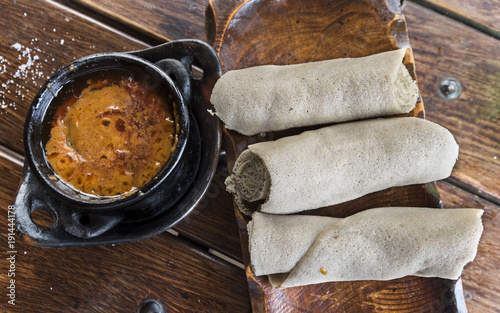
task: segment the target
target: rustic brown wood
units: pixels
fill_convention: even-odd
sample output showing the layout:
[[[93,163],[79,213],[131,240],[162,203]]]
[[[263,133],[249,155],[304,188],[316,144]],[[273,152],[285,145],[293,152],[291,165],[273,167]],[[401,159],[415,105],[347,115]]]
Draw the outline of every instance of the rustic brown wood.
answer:
[[[432,7],[433,9],[441,11],[448,15],[452,15],[457,19],[463,22],[469,23],[482,30],[494,35],[499,39],[500,31],[500,22],[498,18],[500,15],[500,8],[497,1],[490,0],[480,1],[441,0],[418,0],[417,2],[423,4],[421,5]]]
[[[500,112],[498,106],[498,75],[494,75],[498,66],[498,45],[496,40],[478,31],[429,10],[423,9],[408,1],[404,11],[409,21],[410,41],[414,50],[421,90],[426,104],[428,118],[449,128],[458,138],[461,149],[461,155],[453,176],[462,187],[467,187],[469,180],[475,192],[499,199],[499,180],[494,178],[500,174],[498,139],[494,137],[498,130]],[[442,5],[445,10],[455,10],[488,25],[483,19],[494,25],[499,8],[490,1],[484,2],[445,0],[427,2]],[[222,21],[230,15],[230,10],[246,1],[240,0],[216,1],[209,5],[214,6],[218,14],[211,19],[214,23],[207,23],[209,34],[223,34],[222,29],[227,21]],[[437,85],[440,79],[449,75],[453,75],[461,80],[465,91],[458,100],[450,101],[441,100]],[[150,21],[144,14],[133,19],[139,28],[148,28]],[[164,16],[174,16],[170,11],[175,10],[177,3],[173,3],[162,8]],[[130,14],[125,10],[118,10],[117,19],[130,19]],[[477,132],[486,134],[481,141],[475,140]],[[194,18],[201,27],[202,15]],[[120,2],[116,5],[124,7],[132,3]],[[163,30],[157,30],[164,36],[169,35]],[[94,2],[94,7],[106,6]],[[209,30],[216,24],[219,30]],[[213,43],[216,39],[209,37],[208,41]],[[206,12],[210,15],[213,9]]]
[[[206,6],[207,0],[183,0],[155,1],[123,0],[119,1],[107,0],[102,1],[94,0],[76,0],[69,3],[77,3],[84,6],[88,9],[104,15],[107,19],[111,19],[154,39],[160,41],[167,41],[185,38],[205,39],[205,34],[203,22],[203,17]],[[140,10],[140,15],[136,14]]]
[[[498,76],[494,74],[499,65],[498,58],[499,48],[496,40],[478,31],[429,10],[423,9],[408,1],[405,10],[409,26],[410,40],[413,48],[420,86],[429,119],[435,121],[452,130],[459,142],[461,150],[459,161],[452,177],[463,187],[468,186],[470,181],[474,192],[498,199],[500,193],[499,180],[494,178],[500,174],[500,168],[498,141],[494,136],[498,131],[500,112],[498,106],[500,96],[496,91],[499,85]],[[216,39],[214,34],[224,35],[224,26],[233,9],[247,1],[239,0],[215,1],[208,5],[212,7],[207,13],[217,12],[217,16],[210,17],[207,25],[208,41],[213,44]],[[478,2],[447,0],[435,1],[441,3],[445,9],[456,9],[462,14],[469,14],[474,19],[484,18],[494,23],[498,7],[489,2]],[[465,90],[459,100],[451,101],[442,100],[437,92],[439,80],[450,75],[459,78]],[[148,28],[148,19],[140,16],[136,19],[141,28]],[[271,43],[274,47],[290,45],[289,41]],[[120,19],[130,18],[130,13],[119,11]],[[163,12],[166,17],[175,6],[174,2]],[[242,58],[257,58],[250,50]],[[259,37],[256,41],[260,46],[269,45]],[[279,56],[283,62],[290,61],[291,56]],[[478,132],[485,135],[481,141],[475,140]],[[201,25],[201,15],[194,19]],[[242,42],[250,42],[252,38],[243,38]],[[261,29],[261,34],[273,30]],[[166,31],[161,31],[162,36],[167,36]],[[253,12],[248,12],[248,16],[253,16]],[[302,40],[300,37],[293,40]]]
[[[222,1],[211,1],[209,5],[215,12],[217,38],[213,45],[218,50],[225,70],[239,68],[259,64],[292,64],[331,58],[364,56],[397,48],[410,47],[405,32],[405,23],[403,15],[393,13],[399,9],[399,2],[390,0],[387,8],[376,8],[380,1],[357,1],[350,3],[343,1],[316,1],[312,2],[290,1],[286,4],[267,2],[258,3],[254,1],[232,1],[235,6],[225,14],[216,11],[220,9],[225,10],[230,2]],[[279,18],[271,19],[267,16],[274,16]]]
[[[390,2],[386,6],[380,2],[360,1],[317,1],[313,2],[291,1],[283,2],[261,1],[234,1],[232,9],[227,2],[211,1],[207,11],[208,29],[216,32],[207,36],[218,52],[225,71],[265,64],[293,64],[342,57],[357,57],[409,46],[404,17],[400,13],[399,2]],[[328,310],[344,312],[365,312],[394,310],[400,312],[413,312],[417,310],[433,310],[456,311],[461,309],[456,297],[462,297],[460,290],[455,294],[455,282],[436,278],[430,279],[410,277],[389,281],[368,281],[319,284],[279,290],[271,287],[266,276],[255,276],[249,265],[246,226],[249,218],[235,210],[242,239],[243,255],[254,311],[262,312],[287,311],[313,312]],[[376,193],[342,204],[307,212],[307,214],[326,215],[342,217],[370,208],[390,205],[439,207],[439,197],[434,184],[394,188]],[[300,131],[303,129],[249,137],[243,136],[233,131],[225,130],[225,138],[229,169],[233,166],[235,159],[249,144],[257,141],[274,139]],[[404,63],[413,71],[413,59],[410,52]],[[422,115],[422,103],[409,115]]]
[[[175,258],[214,259],[196,247],[192,248],[201,253],[181,253],[176,247],[158,256],[157,249],[164,252],[167,246],[182,240],[165,234],[140,243],[94,248],[83,248],[62,250],[38,249],[23,245],[19,257],[19,274],[24,276],[18,286],[19,296],[25,301],[15,309],[25,312],[133,312],[142,300],[167,291],[173,294],[160,298],[172,312],[197,311],[202,312],[227,311],[221,298],[208,299],[207,291],[200,287],[189,293],[178,293],[176,288],[186,288],[186,281],[171,270],[174,266],[164,260],[177,262]],[[498,139],[493,136],[498,130],[498,79],[494,74],[498,69],[498,42],[468,27],[408,2],[405,9],[421,92],[426,104],[427,117],[451,129],[458,138],[461,147],[460,168],[454,170],[454,178],[450,182],[493,200],[500,198],[498,189],[489,192],[477,187],[485,176],[489,189],[498,173]],[[24,0],[15,2],[0,0],[3,18],[0,23],[0,143],[22,154],[22,129],[27,108],[38,88],[56,69],[77,57],[100,51],[128,51],[144,45],[55,6],[50,2]],[[169,0],[153,4],[157,7],[146,10],[142,1],[123,0],[117,1],[59,0],[74,7],[99,18],[112,25],[123,23],[123,29],[136,28],[138,33],[157,41],[187,37],[203,39],[204,7],[208,0],[179,1]],[[498,299],[500,280],[498,273],[498,206],[483,200],[448,183],[437,183],[445,207],[477,206],[486,210],[483,218],[485,229],[476,260],[466,267],[462,276],[466,300],[469,312],[500,312]],[[241,260],[241,252],[230,196],[220,187],[225,173],[221,171],[210,188],[202,209],[197,209],[175,228],[182,235]],[[491,1],[458,3],[453,0],[428,1],[442,6],[498,31],[496,8]],[[6,206],[11,203],[20,179],[19,167],[2,159],[0,185],[0,224],[4,231]],[[448,69],[453,73],[459,73],[465,92],[459,100],[449,102],[438,99],[436,89],[437,81]],[[143,274],[144,268],[150,266],[128,259],[140,255],[139,250],[149,259],[157,255],[156,263],[170,270]],[[40,56],[25,72],[29,75],[14,78],[15,73],[28,63],[28,58],[21,55],[28,47],[31,57]],[[186,260],[184,272],[194,276],[199,264],[194,260]],[[237,1],[216,1],[218,12],[224,12],[223,3],[231,10]],[[243,278],[239,275],[229,292],[240,293]],[[349,294],[345,294],[346,307],[357,308]],[[69,267],[72,263],[78,264],[76,281]],[[0,311],[11,312],[4,299],[0,304]],[[249,311],[248,295],[245,306],[238,307],[243,312]],[[99,5],[114,9],[107,13],[99,9]],[[20,51],[11,46],[16,43],[24,45]],[[5,237],[1,237],[0,245],[6,247]],[[212,18],[219,22],[224,13]],[[497,125],[490,123],[493,117],[497,117]],[[4,272],[1,277],[3,287],[6,277]],[[161,276],[168,272],[172,280]],[[1,268],[8,268],[5,258]],[[468,162],[462,159],[465,150]],[[121,260],[126,260],[126,265],[120,266]],[[202,300],[203,305],[197,306],[198,299]],[[165,258],[172,250],[173,257]],[[176,302],[179,294],[183,302]],[[217,266],[217,270],[224,271],[223,267]],[[117,305],[109,310],[110,303]],[[95,264],[104,267],[101,271]],[[126,266],[137,266],[136,270]],[[217,38],[207,38],[214,42]],[[218,275],[210,278],[218,280]],[[435,311],[440,308],[438,302]]]
[[[374,9],[379,2],[361,1],[350,2],[346,1],[329,2],[325,1],[306,2],[290,1],[285,4],[278,3],[234,0],[236,1],[211,1],[207,10],[207,37],[219,54],[224,70],[267,64],[290,64],[342,57],[358,57],[409,46],[404,17],[400,14],[393,14],[400,7],[396,0],[391,7],[378,10]],[[249,144],[257,141],[275,139],[281,136],[298,132],[294,130],[267,134],[265,139],[259,135],[248,138],[233,131],[226,131],[225,140],[232,142],[225,145],[228,156],[228,164],[231,168],[237,154]],[[413,56],[409,50],[405,63],[414,76]],[[423,104],[419,100],[414,110],[408,115],[421,116],[423,111]],[[279,19],[275,18],[279,14]]]
[[[224,181],[228,174],[226,170],[220,170],[216,172],[213,180],[210,185],[208,190],[198,206],[185,218],[173,228],[185,236],[211,248],[215,249],[240,262],[243,262],[239,234],[232,205],[232,198],[225,188]]]
[[[15,5],[6,0],[1,0],[3,18],[0,21],[0,61],[2,66],[0,80],[0,128],[1,134],[8,132],[9,136],[0,136],[0,144],[6,146],[19,153],[23,151],[22,137],[25,117],[32,100],[40,87],[56,70],[77,58],[94,53],[112,51],[129,51],[146,47],[135,41],[108,30],[46,2],[38,1],[18,1]]]
[[[449,129],[455,137],[460,147],[459,159],[452,174],[453,181],[475,193],[485,195],[498,203],[500,199],[500,143],[500,75],[500,48],[499,41],[478,31],[415,4],[408,3],[405,9],[405,13],[414,54],[419,85],[426,108],[426,115],[428,119],[438,123]],[[438,89],[440,80],[446,77],[455,77],[462,83],[463,91],[458,99],[451,101],[444,100]]]
[[[249,219],[236,210],[242,238],[243,252],[253,309],[258,312],[278,312],[282,309],[303,312],[321,312],[325,311],[346,312],[418,312],[432,310],[451,312],[463,312],[458,308],[462,302],[455,299],[462,297],[461,291],[455,289],[455,281],[436,278],[406,277],[389,281],[373,281],[335,282],[280,290],[270,286],[267,276],[255,276],[252,272],[249,265],[248,242],[248,235],[246,231],[246,221]],[[428,185],[415,185],[404,188],[393,188],[365,196],[359,199],[327,208],[309,211],[302,214],[322,215],[344,217],[366,209],[385,206],[413,206],[432,207],[437,206],[436,199],[432,194],[437,192],[433,183]]]
[[[169,312],[250,312],[250,305],[244,272],[239,268],[212,256],[203,249],[177,237],[166,233],[141,242],[109,246],[59,249],[45,249],[31,246],[16,236],[14,249],[8,248],[6,235],[1,237],[0,245],[4,251],[15,250],[15,289],[16,293],[15,306],[8,304],[5,295],[0,303],[0,311],[5,312],[135,312],[143,301],[149,299],[159,299]],[[7,233],[7,208],[11,203],[18,186],[11,182],[20,180],[22,168],[0,157],[0,172],[8,175],[0,175],[0,228],[3,234]],[[4,289],[9,286],[11,277],[7,277],[8,263],[4,256],[2,263],[1,285]]]
[[[498,248],[498,238],[500,238],[500,206],[488,202],[474,195],[457,188],[445,182],[438,182],[438,186],[445,208],[467,207],[484,209],[484,213],[482,218],[484,229],[478,248],[478,252],[474,261],[465,266],[462,277],[465,299],[469,312],[500,312],[500,299],[498,296],[500,293],[500,272],[499,268],[500,260],[500,251]]]
[[[32,100],[39,88],[54,71],[75,59],[89,54],[108,51],[127,51],[145,48],[145,46],[122,34],[115,33],[74,14],[45,2],[18,1],[16,5],[8,5],[6,0],[2,0],[5,14],[15,20],[9,22],[7,18],[0,21],[0,86],[0,104],[5,103],[6,108],[0,108],[0,133],[9,135],[0,135],[0,144],[22,154],[24,149],[22,140],[25,116]],[[241,248],[229,197],[222,186],[221,176],[224,172],[217,174],[218,179],[213,182],[206,197],[187,219],[178,224],[175,229],[187,237],[241,261]],[[27,47],[30,55],[22,56]],[[23,46],[18,52],[16,43]],[[33,64],[28,67],[29,61],[30,56]],[[35,55],[40,58],[35,61]],[[136,10],[143,10],[139,6]]]

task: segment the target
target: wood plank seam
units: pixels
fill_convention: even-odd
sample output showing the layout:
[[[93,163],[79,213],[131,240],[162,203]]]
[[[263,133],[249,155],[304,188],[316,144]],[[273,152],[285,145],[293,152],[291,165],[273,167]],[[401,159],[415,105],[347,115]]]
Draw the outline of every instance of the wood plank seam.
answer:
[[[244,271],[245,267],[242,263],[234,258],[229,256],[223,252],[213,248],[209,247],[206,245],[189,236],[184,235],[173,229],[169,229],[165,232],[175,237],[179,240],[188,244],[193,247],[195,247],[201,251],[205,252],[209,254],[216,259],[225,263],[229,263],[230,265],[238,268]]]
[[[474,21],[462,14],[440,5],[435,4],[435,2],[430,0],[410,0],[412,5],[414,6],[413,9],[418,8],[425,9],[449,19],[453,22],[459,23],[464,26],[470,27],[472,31],[478,31],[485,35],[493,37],[494,42],[495,41],[500,38],[500,32],[497,31],[493,34],[487,30],[481,28],[478,22]],[[454,176],[451,176],[444,180],[451,185],[459,189],[467,192],[496,205],[500,205],[500,194],[490,194],[478,188],[461,181]],[[424,52],[430,54],[430,50]],[[437,53],[435,57],[440,57]],[[418,61],[417,66],[418,68]]]
[[[209,247],[208,252],[217,257],[220,259],[222,259],[227,262],[240,268],[243,270],[245,270],[244,264],[224,254],[223,253]]]
[[[142,28],[132,22],[128,23],[126,19],[117,18],[116,16],[112,16],[112,11],[96,8],[89,6],[86,1],[81,1],[53,0],[51,1],[56,1],[62,5],[67,7],[89,17],[91,19],[99,21],[102,24],[107,25],[112,28],[116,29],[126,34],[131,38],[141,38],[150,45],[153,46],[166,42],[171,41],[171,39],[167,37]]]
[[[201,251],[205,252],[211,255],[220,261],[221,260],[232,265],[241,269],[241,270],[245,270],[243,263],[229,256],[223,252],[213,248],[209,247],[204,244],[199,242],[191,237],[186,236],[173,229],[169,229],[164,232],[175,237],[179,240],[188,244],[193,247],[195,247]]]
[[[483,200],[490,203],[490,204],[500,206],[500,199],[493,196],[485,193],[480,190],[462,182],[455,178],[450,176],[446,179],[443,181],[458,189],[471,195],[476,196],[482,200]]]
[[[6,147],[2,145],[0,145],[0,157],[4,157],[3,158],[16,164],[16,165],[23,166],[24,164],[24,156],[21,155]]]
[[[120,30],[90,16],[82,13],[66,5],[54,0],[43,0],[46,2],[58,8],[76,16],[86,20],[93,24],[95,24],[100,27],[126,39],[137,43],[142,45],[146,47],[150,47],[153,46],[136,37],[130,35]]]
[[[221,260],[241,269],[245,270],[243,263],[233,257],[230,256],[223,252],[208,246],[200,241],[196,240],[196,238],[180,233],[175,230],[170,229],[166,232],[175,236],[181,240],[185,241],[194,246],[198,247],[199,249],[208,253],[215,257],[216,259]]]
[[[500,209],[500,205],[496,204],[496,203],[483,198],[483,197],[477,195],[462,188],[458,187],[447,180],[444,180],[440,182],[444,185],[447,185],[453,188],[457,189],[457,193],[460,192],[465,194],[471,198],[477,198],[478,201],[485,202],[485,205],[490,205],[495,207],[499,207],[497,208]]]
[[[478,22],[457,11],[451,10],[450,8],[431,2],[427,0],[409,0],[416,4],[431,10],[439,14],[443,15],[456,21],[462,24],[464,24],[496,39],[500,39],[500,32],[484,24]]]

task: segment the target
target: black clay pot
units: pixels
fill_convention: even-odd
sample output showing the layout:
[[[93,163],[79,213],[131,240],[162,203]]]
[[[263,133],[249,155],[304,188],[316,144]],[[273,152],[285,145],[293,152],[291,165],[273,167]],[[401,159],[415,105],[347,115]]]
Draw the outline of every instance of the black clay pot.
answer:
[[[195,40],[179,40],[149,49],[127,53],[105,53],[88,56],[75,61],[57,72],[38,92],[27,115],[24,135],[26,158],[23,179],[15,200],[17,224],[19,231],[27,241],[36,245],[57,247],[117,243],[148,238],[173,226],[190,212],[203,196],[216,169],[220,146],[220,123],[206,111],[211,108],[209,97],[212,88],[221,73],[220,63],[214,51],[205,43]],[[74,188],[56,175],[46,158],[45,145],[50,136],[51,121],[57,108],[57,98],[64,94],[79,77],[110,70],[125,70],[143,75],[148,79],[148,84],[158,86],[176,102],[177,141],[172,154],[159,172],[151,181],[131,192],[116,196],[98,196],[85,193]],[[36,210],[48,211],[53,221],[52,225],[41,226],[31,217]],[[199,67],[202,72],[201,76],[193,75],[193,65]]]

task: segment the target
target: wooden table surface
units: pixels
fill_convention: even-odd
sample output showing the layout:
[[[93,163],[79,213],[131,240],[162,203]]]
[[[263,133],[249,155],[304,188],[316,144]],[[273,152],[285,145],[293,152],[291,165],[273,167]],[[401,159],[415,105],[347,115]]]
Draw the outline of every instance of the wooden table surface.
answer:
[[[33,98],[40,87],[57,69],[80,57],[98,52],[135,50],[182,38],[205,39],[204,16],[208,0],[163,0],[153,1],[131,0],[0,0],[0,219],[1,279],[0,312],[157,312],[147,301],[154,300],[162,304],[165,312],[251,312],[250,298],[242,262],[240,242],[231,199],[225,190],[223,182],[228,173],[222,167],[216,174],[205,197],[195,210],[172,230],[140,242],[105,246],[57,249],[33,247],[16,237],[14,270],[7,251],[8,213],[20,183],[24,159],[23,138],[24,119]],[[419,0],[406,2],[403,6],[415,59],[417,75],[426,110],[426,118],[447,127],[455,136],[460,146],[460,156],[451,177],[437,183],[444,207],[471,207],[484,209],[484,231],[475,261],[466,266],[462,276],[465,299],[469,312],[500,312],[500,179],[500,1]],[[440,90],[441,82],[448,78],[457,79],[464,90],[457,99],[447,99]],[[15,292],[15,301],[9,302],[12,288]]]

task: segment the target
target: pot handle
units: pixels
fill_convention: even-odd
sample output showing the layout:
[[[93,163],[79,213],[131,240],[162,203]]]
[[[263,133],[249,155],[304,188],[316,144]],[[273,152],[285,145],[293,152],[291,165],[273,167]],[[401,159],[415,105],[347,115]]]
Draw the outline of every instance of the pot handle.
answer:
[[[110,214],[110,215],[103,213],[97,213],[86,211],[69,208],[65,204],[61,204],[59,212],[59,219],[64,230],[74,236],[85,239],[92,238],[100,235],[112,228],[122,221],[124,217],[123,215]]]
[[[24,240],[33,245],[44,247],[56,247],[98,244],[106,243],[106,240],[87,241],[90,239],[96,237],[112,228],[122,221],[124,217],[123,215],[109,215],[105,213],[97,213],[85,211],[75,210],[62,203],[51,195],[43,185],[41,180],[37,177],[28,162],[24,166],[22,181],[12,207],[15,208],[16,225],[19,233]],[[32,215],[38,210],[46,212],[39,217]],[[68,236],[68,233],[74,236]]]
[[[178,60],[169,58],[161,60],[155,63],[158,67],[170,77],[181,93],[186,103],[189,103],[191,96],[191,86],[189,74],[183,64]]]
[[[210,45],[203,41],[194,39],[185,39],[168,42],[148,49],[129,52],[131,54],[142,58],[154,63],[158,62],[164,59],[174,59],[179,61],[183,64],[189,75],[191,83],[191,89],[197,89],[207,100],[215,83],[222,73],[222,67],[216,52]]]

